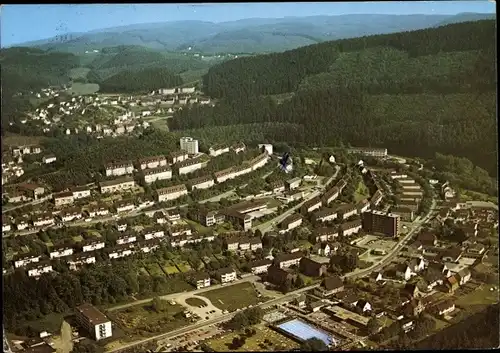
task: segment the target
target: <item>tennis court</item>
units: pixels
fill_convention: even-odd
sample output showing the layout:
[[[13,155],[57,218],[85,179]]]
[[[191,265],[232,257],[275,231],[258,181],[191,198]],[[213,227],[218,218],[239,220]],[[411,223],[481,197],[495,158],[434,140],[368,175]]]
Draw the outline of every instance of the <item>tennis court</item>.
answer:
[[[305,322],[299,319],[293,319],[277,326],[279,328],[289,334],[303,341],[307,340],[311,338],[317,338],[323,341],[327,345],[336,346],[338,342],[334,337],[322,330],[317,329],[313,327]]]

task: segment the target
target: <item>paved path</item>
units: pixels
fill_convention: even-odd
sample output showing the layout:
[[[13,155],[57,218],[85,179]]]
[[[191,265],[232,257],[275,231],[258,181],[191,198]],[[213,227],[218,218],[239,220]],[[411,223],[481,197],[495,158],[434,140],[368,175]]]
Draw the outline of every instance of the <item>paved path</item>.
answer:
[[[207,317],[211,318],[222,315],[222,310],[216,307],[208,298],[190,293],[183,293],[175,299],[176,303],[188,308],[192,312],[196,314],[203,320]],[[194,298],[199,299],[206,303],[208,306],[200,308],[199,307],[190,305],[185,301],[190,298]],[[214,311],[214,313],[209,313],[210,311]]]

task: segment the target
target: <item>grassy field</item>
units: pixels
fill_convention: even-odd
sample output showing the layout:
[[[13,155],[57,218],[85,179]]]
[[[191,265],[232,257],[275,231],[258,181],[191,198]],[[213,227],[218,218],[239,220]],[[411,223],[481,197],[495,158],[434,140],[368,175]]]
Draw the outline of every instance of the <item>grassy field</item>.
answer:
[[[144,276],[149,276],[149,274],[146,268],[145,267],[141,267],[139,270],[139,275]]]
[[[80,235],[78,236],[73,237],[73,241],[75,242],[79,242],[83,241],[83,237]]]
[[[179,271],[183,273],[190,272],[192,269],[188,262],[183,261],[181,262],[177,262],[176,264]]]
[[[108,316],[123,330],[126,332],[131,339],[136,335],[135,339],[143,338],[165,332],[171,331],[190,324],[190,321],[184,318],[182,314],[184,307],[177,305],[171,305],[165,301],[164,306],[164,310],[158,312],[154,310],[150,303],[143,305],[139,305],[113,312],[108,312]]]
[[[354,197],[356,203],[357,202],[366,198],[369,196],[369,192],[366,186],[363,181],[360,181],[358,184]]]
[[[163,276],[165,275],[158,263],[154,262],[152,263],[146,263],[144,264],[148,272],[151,276]]]
[[[203,306],[201,305],[206,305],[206,302],[204,300],[197,298],[193,297],[185,300],[185,302],[189,305],[196,307]]]
[[[183,220],[197,232],[201,234],[205,234],[210,232],[211,230],[211,228],[207,227],[206,227],[197,222],[191,220],[185,219]]]
[[[491,202],[495,204],[499,203],[498,202],[498,199],[492,196],[485,194],[473,191],[467,190],[461,190],[460,196],[460,200],[463,201],[480,201]]]
[[[200,295],[209,299],[212,303],[215,306],[222,310],[234,311],[248,306],[257,304],[259,301],[257,294],[253,286],[247,282],[237,284],[217,289],[202,293]]]
[[[166,131],[170,131],[169,130],[167,122],[167,119],[163,119],[161,120],[156,120],[152,122],[151,121],[151,125],[155,128]]]
[[[90,70],[90,68],[80,67],[79,68],[71,69],[69,75],[71,79],[86,78],[87,75]]]
[[[488,305],[499,302],[498,291],[490,291],[491,285],[482,285],[474,291],[464,296],[458,297],[456,301],[456,305],[465,308],[472,306],[481,305]]]
[[[99,91],[99,86],[98,84],[90,83],[81,83],[75,82],[68,91],[70,95],[71,94],[73,93],[76,95],[89,95],[95,93]]]
[[[177,273],[179,273],[179,271],[175,265],[170,261],[166,260],[162,262],[161,261],[161,266],[164,272],[169,275]]]
[[[58,333],[60,331],[61,327],[63,321],[65,316],[70,313],[51,313],[39,319],[32,321],[26,323],[35,331],[40,332],[45,331]]]
[[[227,335],[210,341],[208,345],[217,352],[240,351],[266,351],[283,350],[290,351],[299,348],[298,343],[266,327],[256,327],[257,333],[253,336],[247,337],[244,345],[236,350],[231,348],[230,349],[233,338],[244,335],[241,333],[231,333]],[[263,343],[266,339],[268,343]]]
[[[208,69],[199,69],[197,70],[189,70],[182,73],[180,75],[183,80],[186,84],[182,85],[183,86],[189,86],[189,84],[193,85],[194,84],[199,80],[207,73]]]

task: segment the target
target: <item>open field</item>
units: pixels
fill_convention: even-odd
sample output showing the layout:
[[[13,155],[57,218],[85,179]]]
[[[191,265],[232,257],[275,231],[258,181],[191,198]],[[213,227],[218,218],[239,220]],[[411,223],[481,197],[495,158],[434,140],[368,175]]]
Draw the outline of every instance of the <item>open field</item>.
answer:
[[[178,262],[176,263],[177,267],[178,268],[180,272],[184,273],[188,272],[192,270],[191,266],[187,262],[183,261],[184,262]]]
[[[182,314],[185,308],[179,305],[171,305],[165,301],[161,311],[157,311],[152,307],[151,303],[129,307],[125,309],[113,312],[108,312],[108,316],[124,331],[129,335],[136,336],[135,338],[143,338],[164,332],[171,331],[190,324],[189,320],[185,318]]]
[[[488,305],[499,302],[498,294],[498,290],[490,291],[492,285],[488,285],[484,284],[479,287],[474,291],[464,296],[458,297],[456,301],[456,305],[461,307],[466,308],[470,306],[483,305]]]
[[[237,349],[232,348],[231,345],[233,338],[240,336],[245,336],[244,333],[231,333],[222,337],[209,341],[207,344],[217,352],[240,351],[271,351],[280,349],[290,351],[299,348],[299,345],[294,341],[266,327],[256,327],[256,334],[250,337],[246,337],[246,341],[244,345]],[[266,343],[263,342],[267,339]]]
[[[209,233],[211,230],[211,228],[207,227],[204,226],[197,222],[191,220],[185,219],[184,220],[185,222],[197,232],[203,234]]]
[[[74,82],[71,87],[68,91],[71,95],[73,93],[76,95],[89,95],[95,93],[99,91],[99,85],[94,83],[82,83]]]
[[[73,241],[76,242],[81,242],[83,241],[83,237],[80,235],[73,237]]]
[[[64,320],[64,317],[69,313],[52,313],[27,323],[34,331],[39,332],[45,331],[52,332],[60,332],[61,326]]]
[[[163,276],[165,275],[161,268],[160,268],[158,263],[154,262],[150,263],[146,263],[144,264],[148,272],[151,276]]]
[[[167,123],[167,119],[163,119],[161,120],[156,120],[152,122],[151,121],[152,126],[158,129],[166,131],[169,131],[169,128]]]
[[[360,181],[358,184],[354,197],[356,203],[357,202],[366,198],[369,196],[369,192],[367,187],[366,186],[363,181]]]
[[[175,265],[171,261],[165,260],[164,261],[160,261],[161,266],[164,272],[168,275],[179,273],[179,271]]]
[[[203,293],[199,295],[209,299],[213,305],[222,310],[234,311],[248,306],[257,304],[259,301],[257,294],[251,283],[243,282],[232,286],[220,288]]]

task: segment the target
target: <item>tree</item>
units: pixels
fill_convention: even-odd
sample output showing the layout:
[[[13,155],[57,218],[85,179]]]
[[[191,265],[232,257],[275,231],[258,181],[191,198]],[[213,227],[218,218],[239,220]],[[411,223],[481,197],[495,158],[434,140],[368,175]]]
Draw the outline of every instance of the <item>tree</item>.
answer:
[[[301,351],[306,351],[310,352],[315,351],[327,351],[328,347],[322,340],[315,337],[306,340],[300,345]]]
[[[151,305],[152,309],[156,311],[158,313],[166,311],[168,306],[168,303],[164,300],[158,297],[154,297],[151,303],[152,303]]]
[[[379,332],[382,326],[378,319],[374,318],[372,318],[368,321],[367,326],[367,330],[371,335]]]

